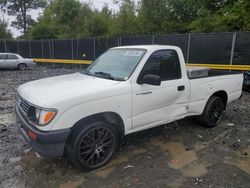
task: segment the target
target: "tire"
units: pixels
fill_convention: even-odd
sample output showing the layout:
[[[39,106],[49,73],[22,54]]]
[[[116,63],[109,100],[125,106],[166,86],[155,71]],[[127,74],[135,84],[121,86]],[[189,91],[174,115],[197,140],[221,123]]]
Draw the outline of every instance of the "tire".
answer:
[[[95,169],[105,165],[112,157],[116,151],[118,144],[118,137],[116,129],[111,125],[107,123],[103,122],[94,122],[87,125],[78,126],[74,129],[70,135],[67,143],[66,144],[65,152],[67,159],[77,167],[85,171],[87,171]]]
[[[17,67],[18,69],[19,70],[25,70],[27,66],[25,65],[27,64],[22,63],[20,65],[19,63]]]
[[[220,121],[224,110],[225,108],[223,101],[220,97],[214,96],[212,96],[208,101],[206,105],[202,115],[198,118],[201,123],[206,127],[211,128],[216,127]]]

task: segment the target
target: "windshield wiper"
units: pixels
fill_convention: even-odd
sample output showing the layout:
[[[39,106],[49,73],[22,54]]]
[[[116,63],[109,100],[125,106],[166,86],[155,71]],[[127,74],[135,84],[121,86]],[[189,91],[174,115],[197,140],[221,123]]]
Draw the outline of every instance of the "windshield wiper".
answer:
[[[104,72],[100,71],[98,72],[94,72],[94,74],[100,75],[106,78],[113,79],[111,80],[116,80],[116,78],[114,77],[109,73]]]

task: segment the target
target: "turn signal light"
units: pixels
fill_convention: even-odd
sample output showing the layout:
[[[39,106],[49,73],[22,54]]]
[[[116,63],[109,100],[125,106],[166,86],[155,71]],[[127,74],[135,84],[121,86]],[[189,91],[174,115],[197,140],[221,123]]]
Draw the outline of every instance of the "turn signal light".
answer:
[[[52,112],[51,111],[47,112],[44,116],[43,121],[44,124],[46,124],[54,117],[55,113],[56,112]]]
[[[37,140],[37,134],[36,134],[33,132],[29,130],[27,133],[30,139],[35,140],[33,141]]]

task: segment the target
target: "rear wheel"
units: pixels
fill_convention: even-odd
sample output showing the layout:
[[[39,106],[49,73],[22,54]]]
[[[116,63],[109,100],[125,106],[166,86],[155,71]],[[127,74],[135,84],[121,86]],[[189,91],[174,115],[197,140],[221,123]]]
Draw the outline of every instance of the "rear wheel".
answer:
[[[26,68],[26,64],[22,63],[17,65],[19,66],[17,67],[19,71],[20,70],[25,70]]]
[[[211,128],[217,126],[221,118],[225,107],[224,106],[223,100],[219,97],[215,96],[212,96],[208,101],[206,105],[202,115],[199,118],[199,119],[204,126]]]
[[[79,127],[74,130],[73,131],[66,146],[66,154],[69,160],[76,166],[84,170],[90,170],[98,168],[106,164],[111,158],[115,152],[117,148],[118,138],[117,133],[113,126],[103,122],[95,122],[88,125],[82,125],[85,127]]]

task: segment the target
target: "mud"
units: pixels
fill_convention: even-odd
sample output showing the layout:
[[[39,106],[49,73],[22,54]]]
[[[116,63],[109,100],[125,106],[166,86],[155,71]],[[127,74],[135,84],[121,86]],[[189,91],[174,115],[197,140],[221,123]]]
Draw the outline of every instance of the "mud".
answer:
[[[60,68],[54,69],[38,67],[32,70],[21,71],[5,70],[0,70],[0,187],[57,187],[61,188],[90,187],[185,187],[250,187],[250,100],[250,94],[245,92],[241,99],[228,105],[228,107],[218,127],[211,129],[203,128],[194,118],[189,118],[176,122],[141,132],[129,135],[124,138],[117,153],[107,165],[99,169],[89,172],[83,172],[74,167],[65,158],[51,159],[44,158],[38,155],[26,144],[16,126],[15,121],[14,107],[15,99],[15,91],[18,86],[28,81],[53,76],[70,73],[78,71],[77,69],[68,69]]]

